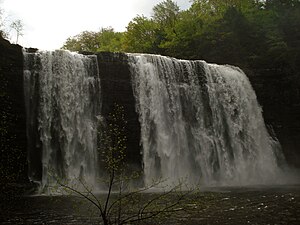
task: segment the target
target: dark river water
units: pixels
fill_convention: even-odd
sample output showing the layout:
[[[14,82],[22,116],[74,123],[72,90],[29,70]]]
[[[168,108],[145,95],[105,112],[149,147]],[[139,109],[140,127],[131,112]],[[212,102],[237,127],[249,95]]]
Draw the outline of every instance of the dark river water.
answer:
[[[187,196],[183,205],[184,210],[160,218],[154,221],[146,221],[142,224],[191,225],[196,224],[288,224],[300,225],[300,185],[292,185],[290,186],[260,187],[248,187],[206,188],[198,192]],[[101,224],[101,220],[98,216],[96,208],[85,200],[74,196],[25,196],[8,201],[1,198],[0,224],[14,225],[17,224],[57,224],[68,225]],[[146,193],[142,195],[146,199],[159,194],[156,193]],[[128,207],[136,207],[129,204]]]

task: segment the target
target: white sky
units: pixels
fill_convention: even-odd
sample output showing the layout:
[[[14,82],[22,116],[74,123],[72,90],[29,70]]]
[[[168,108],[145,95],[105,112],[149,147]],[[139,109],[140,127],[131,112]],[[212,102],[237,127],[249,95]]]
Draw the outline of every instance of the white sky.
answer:
[[[24,36],[19,38],[19,43],[25,47],[33,47],[48,50],[57,49],[61,47],[68,37],[76,35],[85,30],[93,31],[97,31],[102,27],[112,26],[117,31],[124,31],[129,22],[137,15],[151,16],[152,9],[155,5],[164,0],[0,0],[0,6],[5,12],[8,21],[19,19],[24,23]],[[188,8],[191,4],[189,0],[175,0],[182,10]],[[12,32],[12,42],[17,38]]]

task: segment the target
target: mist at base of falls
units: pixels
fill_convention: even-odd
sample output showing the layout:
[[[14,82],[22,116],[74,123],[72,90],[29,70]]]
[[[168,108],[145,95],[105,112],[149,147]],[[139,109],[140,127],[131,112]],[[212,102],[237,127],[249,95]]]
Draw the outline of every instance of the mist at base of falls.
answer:
[[[162,185],[174,186],[179,181],[188,185],[220,186],[229,185],[233,186],[275,184],[284,183],[282,179],[285,162],[280,145],[275,137],[269,135],[263,120],[261,109],[248,79],[244,73],[236,67],[211,64],[201,61],[193,61],[179,60],[162,56],[141,54],[127,54],[129,67],[131,72],[131,82],[136,104],[132,106],[136,108],[141,128],[141,135],[140,139],[142,152],[144,182],[146,186],[159,179],[163,180]],[[97,125],[100,112],[101,100],[99,70],[96,55],[86,56],[61,50],[44,52],[40,51],[34,53],[24,52],[24,83],[27,120],[29,179],[40,183],[41,190],[55,184],[56,180],[66,180],[77,183],[79,179],[83,179],[89,187],[99,187],[99,172],[102,170],[97,147]]]

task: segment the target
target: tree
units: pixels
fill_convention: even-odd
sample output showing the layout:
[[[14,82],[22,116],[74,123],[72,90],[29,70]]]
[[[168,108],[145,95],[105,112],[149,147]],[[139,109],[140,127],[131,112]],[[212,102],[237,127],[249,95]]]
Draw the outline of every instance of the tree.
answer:
[[[118,52],[122,51],[123,32],[115,32],[113,28],[109,27],[107,28],[100,28],[102,29],[98,32],[98,36],[99,48],[98,47],[97,51],[103,51]]]
[[[6,16],[6,18],[4,18],[4,14],[5,14],[4,10],[0,7],[0,36],[7,39],[10,39],[11,29],[15,31],[16,33],[16,44],[18,43],[20,35],[21,36],[23,36],[24,26],[23,22],[19,19],[13,20],[12,21],[9,26],[10,28],[9,30],[8,27],[8,21],[11,21],[11,19],[7,18],[10,16]],[[0,4],[1,4],[1,0],[0,0]]]
[[[137,15],[131,22],[130,21],[127,27],[127,31],[125,33],[124,39],[124,43],[123,47],[125,51],[130,52],[158,53],[158,46],[157,41],[159,40],[158,25],[154,20],[146,18],[145,16],[141,16]]]
[[[123,33],[119,32],[115,32],[113,28],[109,27],[107,28],[102,28],[97,32],[85,31],[73,37],[68,38],[64,45],[63,45],[62,49],[66,49],[72,51],[87,51],[91,52],[106,51],[114,52],[121,51],[122,49],[122,43]]]
[[[16,43],[17,45],[20,36],[23,36],[24,25],[23,25],[22,21],[18,19],[18,20],[13,21],[10,26],[10,27],[16,31]]]
[[[162,2],[153,7],[153,17],[152,15],[153,20],[164,26],[173,26],[175,22],[180,11],[180,9],[178,5],[174,2],[171,0],[166,0]]]
[[[72,51],[85,51],[96,52],[99,47],[98,37],[97,36],[97,32],[85,31],[84,31],[79,34],[73,37],[68,38],[62,48],[63,49],[69,50]]]
[[[178,19],[171,30],[170,29],[166,30],[165,34],[165,38],[160,44],[160,48],[164,48],[164,54],[175,57],[179,58],[192,59],[196,59],[198,54],[196,49],[199,45],[195,42],[200,36],[203,29],[203,20],[199,17],[194,15],[189,11],[181,12]]]
[[[132,173],[127,173],[125,160],[126,152],[126,136],[124,132],[126,124],[123,106],[115,104],[113,112],[110,113],[105,123],[100,124],[99,136],[98,143],[100,156],[102,160],[102,166],[105,166],[107,179],[101,180],[107,182],[105,198],[97,196],[93,193],[92,188],[87,185],[84,180],[80,180],[81,188],[71,186],[68,182],[64,182],[57,178],[59,186],[64,188],[65,191],[75,194],[90,202],[98,211],[104,225],[120,224],[127,224],[138,223],[142,221],[156,218],[158,216],[173,213],[183,209],[183,207],[177,208],[191,191],[181,191],[182,183],[168,189],[163,189],[163,191],[153,196],[151,195],[147,198],[143,198],[144,192],[158,186],[162,186],[162,181],[155,181],[149,186],[138,188],[131,188],[131,182],[140,176],[138,172]]]

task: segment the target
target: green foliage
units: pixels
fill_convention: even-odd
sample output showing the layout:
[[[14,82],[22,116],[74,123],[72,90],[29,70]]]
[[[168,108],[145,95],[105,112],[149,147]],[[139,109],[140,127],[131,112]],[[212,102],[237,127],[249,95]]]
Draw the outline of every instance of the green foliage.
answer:
[[[153,7],[151,18],[137,15],[128,25],[127,29],[119,38],[109,37],[117,48],[112,48],[117,51],[161,54],[184,59],[202,59],[210,62],[236,65],[247,71],[274,71],[278,74],[299,75],[300,68],[300,0],[193,0],[190,8],[182,12],[177,4],[171,0],[165,0]],[[87,46],[89,42],[93,47],[65,47],[71,50],[84,50],[97,51],[100,47],[94,44],[99,42],[91,40],[84,41],[83,37],[72,41],[81,46]],[[105,50],[111,51],[111,48],[105,48]]]
[[[74,51],[87,51],[91,52],[106,51],[114,52],[121,51],[123,34],[124,33],[116,32],[112,29],[114,28],[108,27],[110,28],[101,28],[100,31],[96,32],[85,31],[73,37],[67,39],[65,43],[62,48],[67,50]]]
[[[100,47],[96,50],[99,51],[104,51],[117,52],[121,51],[122,47],[123,33],[119,32],[113,32],[115,31],[111,28],[102,28],[99,33],[100,33],[98,40],[100,44]]]
[[[137,16],[127,25],[127,30],[124,35],[124,50],[127,52],[151,53],[158,53],[158,47],[157,42],[159,39],[159,31],[158,33],[159,26],[154,20],[146,18],[145,16]]]
[[[180,10],[179,6],[174,2],[171,0],[166,0],[162,2],[153,7],[153,16],[152,16],[154,21],[164,26],[172,26],[174,25]]]
[[[109,174],[116,173],[120,174],[124,172],[126,164],[125,163],[126,149],[127,139],[125,130],[127,122],[125,119],[124,108],[118,104],[114,104],[113,110],[109,114],[106,120],[106,124],[100,124],[98,131],[98,147],[99,157],[102,162],[102,168],[106,168]]]

